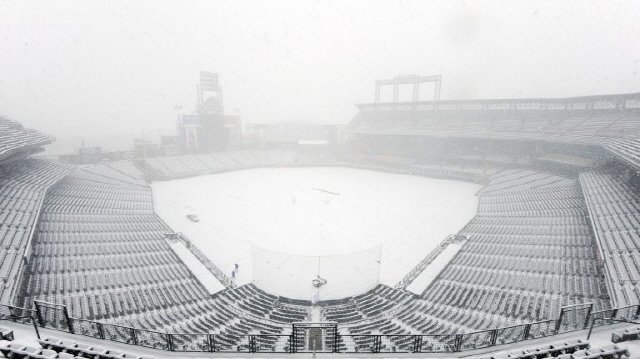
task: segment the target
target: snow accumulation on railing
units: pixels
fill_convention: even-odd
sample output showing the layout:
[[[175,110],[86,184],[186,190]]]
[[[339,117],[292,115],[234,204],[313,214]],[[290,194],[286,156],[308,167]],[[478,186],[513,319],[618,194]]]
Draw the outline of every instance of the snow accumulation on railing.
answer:
[[[226,275],[205,255],[200,250],[200,249],[181,233],[171,233],[165,235],[165,238],[170,241],[178,241],[182,243],[186,248],[190,250],[193,255],[209,270],[218,281],[228,288],[232,288],[235,286],[231,279]]]
[[[438,256],[441,253],[446,249],[448,245],[455,242],[459,242],[467,240],[466,236],[456,235],[452,235],[454,234],[448,236],[435,248],[420,262],[399,282],[393,287],[402,290],[407,288]]]

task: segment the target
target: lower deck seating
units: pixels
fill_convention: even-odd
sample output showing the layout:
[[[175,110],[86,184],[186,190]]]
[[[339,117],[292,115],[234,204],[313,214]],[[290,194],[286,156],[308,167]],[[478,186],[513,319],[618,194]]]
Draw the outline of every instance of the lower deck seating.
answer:
[[[529,171],[507,170],[495,175],[496,182],[489,184],[481,194],[478,214],[461,233],[469,238],[462,250],[443,271],[423,297],[380,285],[369,292],[322,308],[325,319],[339,321],[341,334],[376,334],[399,335],[387,342],[388,347],[407,345],[401,334],[424,333],[458,333],[518,324],[530,321],[556,318],[562,306],[594,301],[597,309],[607,309],[609,305],[601,270],[595,259],[594,239],[589,229],[586,209],[576,180]],[[177,279],[185,275],[154,239],[163,229],[154,227],[153,214],[121,215],[119,207],[114,215],[109,213],[112,223],[96,222],[103,214],[99,210],[97,217],[55,211],[45,212],[35,252],[51,259],[33,267],[34,281],[31,288],[40,293],[47,287],[47,296],[77,303],[72,312],[124,325],[175,333],[215,333],[221,335],[220,345],[230,348],[242,347],[250,334],[260,333],[274,336],[263,345],[275,345],[279,337],[290,333],[291,323],[306,319],[308,304],[292,305],[251,285],[223,291],[211,299]],[[140,266],[122,263],[101,264],[100,260],[83,262],[80,254],[93,255],[98,253],[117,256],[129,253]],[[84,271],[81,276],[69,275],[68,285],[60,275],[69,272],[74,273],[76,267]],[[125,232],[136,236],[134,243],[119,239]],[[94,227],[91,235],[76,237],[73,231],[83,233]],[[444,340],[432,345],[445,347],[452,344]],[[116,315],[95,316],[99,313],[116,313]],[[131,286],[142,289],[128,293]],[[345,345],[366,346],[365,342]]]
[[[81,169],[66,177],[50,190],[44,202],[40,221],[36,230],[32,257],[25,280],[24,305],[30,307],[34,300],[66,304],[72,317],[99,320],[107,320],[128,314],[139,313],[155,309],[179,306],[199,301],[208,296],[205,290],[175,254],[165,240],[164,235],[172,231],[153,213],[151,194],[148,186],[121,180],[110,171],[93,166],[91,172]]]
[[[81,358],[106,359],[126,358],[137,359],[153,359],[153,357],[142,355],[138,355],[110,348],[106,345],[105,347],[94,345],[85,344],[70,340],[63,340],[52,337],[46,337],[41,340],[38,339],[39,346],[28,345],[15,341],[0,340],[0,357],[13,358],[38,359],[77,359]]]
[[[15,158],[16,155],[21,156],[27,155],[31,153],[36,153],[41,151],[41,147],[52,142],[54,139],[46,135],[35,130],[29,129],[25,129],[22,124],[16,121],[0,116],[0,160]]]
[[[23,259],[33,232],[32,231],[39,214],[41,205],[47,188],[55,183],[72,170],[72,166],[57,163],[52,161],[33,159],[23,159],[0,167],[0,302],[5,303],[15,300],[13,290],[19,281],[18,277],[24,263]]]
[[[632,139],[612,138],[614,139],[609,139],[604,142],[603,146],[607,150],[612,154],[636,169],[640,169],[640,140],[636,139]]]
[[[235,151],[230,151],[191,155],[168,156],[153,158],[147,158],[142,165],[149,170],[150,174],[155,178],[164,179],[175,178],[236,170],[240,169],[267,166],[282,166],[293,165],[297,163],[299,155],[294,152],[285,150],[237,150]]]
[[[609,305],[603,274],[596,260],[597,247],[588,225],[586,207],[577,181],[552,175],[528,171],[508,170],[495,176],[495,180],[481,191],[478,215],[460,232],[470,239],[424,294],[424,299],[432,306],[426,311],[436,317],[446,316],[477,329],[518,324],[529,321],[557,318],[561,306],[593,302],[599,309],[607,309]]]
[[[84,344],[83,343],[70,340],[63,340],[53,337],[46,337],[37,341],[44,350],[50,350],[60,354],[66,354],[84,358],[105,359],[123,358],[152,359],[152,357],[144,355],[140,356],[130,353],[108,348],[108,346],[103,347],[94,345]]]
[[[292,323],[307,319],[309,303],[295,303],[264,292],[252,285],[225,290],[211,298],[168,246],[162,235],[172,231],[153,213],[150,190],[143,182],[138,183],[126,173],[93,166],[90,171],[79,170],[59,182],[45,199],[33,246],[33,256],[25,282],[25,303],[40,300],[68,305],[72,317],[100,320],[107,323],[172,333],[214,333],[220,336],[219,346],[234,349],[247,347],[250,334],[269,335],[262,346],[284,345]],[[607,309],[609,304],[601,269],[597,264],[594,238],[589,227],[588,215],[578,182],[572,179],[528,170],[505,170],[495,175],[480,194],[479,214],[460,232],[469,238],[462,249],[422,296],[380,285],[368,292],[322,308],[324,319],[338,321],[341,334],[384,334],[389,336],[385,344],[388,348],[408,346],[401,334],[436,333],[453,334],[556,318],[562,306],[593,301],[596,310]],[[225,159],[241,163],[257,157],[244,153]],[[431,345],[443,347],[452,345],[448,336]],[[364,348],[371,343],[342,343],[344,345]],[[176,345],[192,346],[187,340]]]
[[[614,304],[621,307],[640,303],[640,193],[632,178],[626,179],[617,175],[612,169],[602,169],[581,174],[580,178],[590,213],[594,232],[599,241],[602,255],[600,259],[603,263],[608,277],[610,281]]]
[[[215,297],[168,308],[154,308],[141,313],[126,314],[118,318],[113,322],[123,325],[157,331],[173,333],[211,333],[216,334],[217,350],[232,351],[248,347],[249,335],[254,334],[268,335],[261,344],[265,347],[270,347],[287,338],[290,333],[292,322],[302,320],[302,311],[294,311],[293,307],[275,306],[270,302],[265,301],[268,295],[251,285],[219,292]]]

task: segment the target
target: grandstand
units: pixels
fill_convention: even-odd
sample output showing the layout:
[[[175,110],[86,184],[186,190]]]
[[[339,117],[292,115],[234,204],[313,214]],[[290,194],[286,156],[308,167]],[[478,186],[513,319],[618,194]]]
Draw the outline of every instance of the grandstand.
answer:
[[[33,243],[33,260],[27,271],[29,275],[25,287],[26,303],[31,303],[34,299],[67,305],[75,317],[83,318],[105,319],[126,314],[139,313],[155,308],[189,304],[205,297],[204,291],[193,279],[188,270],[171,250],[163,235],[171,230],[153,213],[151,193],[148,187],[106,166],[97,166],[74,171],[50,189],[42,206],[42,212]]]
[[[0,116],[0,160],[4,163],[8,163],[15,159],[21,159],[27,156],[43,151],[43,146],[52,142],[53,138],[31,129],[26,129],[18,122]]]
[[[640,199],[637,187],[633,187],[635,183],[623,179],[611,169],[597,169],[599,170],[581,173],[580,178],[592,221],[594,232],[598,240],[600,255],[604,264],[604,269],[611,287],[610,291],[613,295],[612,302],[617,306],[626,306],[640,303],[638,289],[640,257]]]
[[[51,142],[52,138],[33,130],[26,129],[17,122],[0,117],[0,145],[2,149],[0,153],[0,208],[1,212],[0,219],[1,242],[0,253],[0,301],[4,303],[9,302],[16,293],[23,269],[31,251],[31,242],[34,232],[34,226],[38,223],[39,209],[49,187],[69,172],[70,166],[43,160],[29,159],[29,155],[42,151],[42,146]]]
[[[289,150],[239,150],[214,153],[158,157],[145,159],[139,162],[140,167],[145,169],[152,179],[165,180],[207,174],[212,174],[237,170],[270,166],[274,167],[310,164],[311,160],[308,156],[301,155]]]
[[[35,322],[39,325],[93,337],[173,351],[304,352],[310,328],[297,326],[317,319],[325,324],[323,342],[334,352],[456,352],[554,335],[619,320],[638,319],[640,308],[640,93],[558,99],[441,101],[362,104],[349,127],[351,139],[339,157],[321,161],[289,150],[275,149],[176,155],[78,167],[30,157],[53,139],[8,120],[0,119],[0,193],[2,244],[0,248],[0,318]],[[465,238],[460,249],[423,292],[410,292],[407,282],[394,288],[381,284],[366,293],[312,305],[310,301],[282,297],[277,293],[267,293],[253,284],[234,286],[215,270],[215,264],[207,266],[225,289],[211,295],[174,249],[173,230],[155,214],[149,180],[166,180],[249,168],[318,165],[340,165],[483,183],[476,215],[458,234]]]

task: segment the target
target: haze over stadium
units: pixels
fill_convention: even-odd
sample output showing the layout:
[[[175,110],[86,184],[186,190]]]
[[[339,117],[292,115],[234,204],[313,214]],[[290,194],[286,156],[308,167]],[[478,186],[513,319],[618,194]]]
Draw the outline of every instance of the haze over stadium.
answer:
[[[184,112],[194,111],[195,86],[199,70],[217,71],[225,85],[225,105],[228,110],[238,109],[246,123],[297,121],[346,124],[357,112],[352,104],[371,101],[373,79],[390,78],[399,74],[441,74],[445,78],[442,99],[556,97],[635,92],[640,81],[640,34],[637,23],[640,7],[636,1],[591,2],[575,1],[307,1],[186,1],[182,2],[78,1],[4,1],[0,3],[2,43],[0,55],[0,104],[4,114],[63,140],[73,136],[76,147],[84,137],[87,145],[109,146],[104,135],[127,135],[127,145],[143,131],[150,138],[174,133],[175,106],[182,106]],[[29,98],[29,106],[21,105]]]
[[[640,33],[638,2],[391,1],[131,2],[4,2],[0,2],[0,309],[0,358],[160,358],[225,356],[307,357],[361,354],[395,358],[423,355],[501,359],[615,359],[640,357]]]

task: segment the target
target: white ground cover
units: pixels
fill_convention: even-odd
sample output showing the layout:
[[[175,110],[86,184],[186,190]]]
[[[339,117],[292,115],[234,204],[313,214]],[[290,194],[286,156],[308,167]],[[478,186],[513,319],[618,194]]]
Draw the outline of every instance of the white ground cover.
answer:
[[[358,278],[372,288],[378,282],[393,286],[449,234],[456,233],[476,214],[478,184],[336,167],[332,168],[270,168],[246,170],[156,183],[152,184],[156,212],[176,231],[184,233],[217,265],[230,276],[236,262],[241,266],[235,280],[239,284],[251,283],[257,278],[256,285],[273,294],[310,299],[311,281],[319,272],[327,281],[321,299],[354,295],[338,278]],[[370,268],[371,255],[380,244],[380,264],[376,275],[360,276],[362,268]],[[270,272],[265,272],[264,264],[271,261],[267,258],[252,258],[252,251],[280,259]],[[188,214],[196,214],[200,221],[196,223],[186,218]],[[252,271],[256,260],[261,263],[259,274]],[[313,269],[313,263],[325,264],[320,271]],[[366,265],[354,263],[359,257],[368,261]],[[362,284],[352,286],[361,292]],[[303,286],[302,290],[291,290]]]

